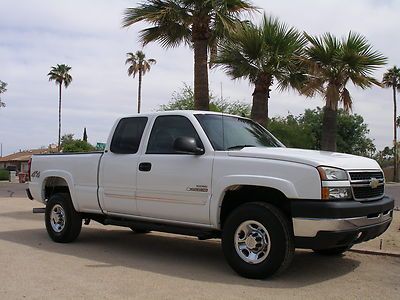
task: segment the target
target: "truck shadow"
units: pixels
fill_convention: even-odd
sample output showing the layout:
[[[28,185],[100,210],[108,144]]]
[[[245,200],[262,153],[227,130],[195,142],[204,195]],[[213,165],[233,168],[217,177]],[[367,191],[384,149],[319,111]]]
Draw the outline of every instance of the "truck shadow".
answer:
[[[80,237],[76,242],[69,244],[58,244],[50,241],[44,228],[0,232],[0,240],[20,244],[43,251],[82,258],[91,261],[81,267],[92,268],[106,268],[114,266],[121,266],[171,276],[200,281],[269,288],[296,288],[310,285],[340,277],[353,271],[361,264],[358,260],[344,256],[340,257],[323,257],[308,251],[297,251],[292,264],[288,270],[281,275],[268,280],[247,280],[236,275],[225,262],[219,242],[214,240],[208,241],[199,241],[194,238],[154,233],[142,235],[133,233],[128,229],[122,229],[113,227],[95,228],[90,226],[83,228]]]

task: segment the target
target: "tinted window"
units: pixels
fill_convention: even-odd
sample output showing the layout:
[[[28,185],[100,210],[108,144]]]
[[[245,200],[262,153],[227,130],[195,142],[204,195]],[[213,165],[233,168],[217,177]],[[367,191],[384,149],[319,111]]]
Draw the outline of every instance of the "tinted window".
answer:
[[[196,117],[207,135],[215,150],[239,150],[243,147],[282,147],[283,145],[264,128],[251,120],[238,117],[226,116],[210,114],[198,114]]]
[[[132,154],[137,153],[140,143],[147,121],[147,117],[133,117],[131,118],[125,118],[121,119],[117,126],[112,140],[110,149],[112,153],[123,154]]]
[[[173,146],[175,139],[179,137],[191,137],[195,138],[199,147],[203,147],[196,131],[192,124],[186,117],[180,116],[161,116],[156,119],[151,132],[146,153],[151,154],[177,154],[174,149]]]

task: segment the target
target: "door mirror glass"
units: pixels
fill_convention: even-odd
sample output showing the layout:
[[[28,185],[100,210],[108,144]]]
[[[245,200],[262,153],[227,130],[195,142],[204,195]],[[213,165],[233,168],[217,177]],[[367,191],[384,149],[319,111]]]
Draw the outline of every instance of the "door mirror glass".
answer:
[[[201,148],[197,146],[196,139],[192,137],[179,137],[175,139],[173,146],[175,151],[184,154],[202,155],[205,151]]]

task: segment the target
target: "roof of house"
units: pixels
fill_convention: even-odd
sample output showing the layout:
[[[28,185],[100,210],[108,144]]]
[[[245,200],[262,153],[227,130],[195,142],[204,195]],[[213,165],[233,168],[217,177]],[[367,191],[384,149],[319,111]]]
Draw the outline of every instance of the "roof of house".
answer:
[[[41,154],[46,153],[49,151],[46,149],[34,149],[27,151],[23,151],[15,153],[2,157],[0,157],[0,162],[8,162],[15,161],[13,162],[29,161],[29,160],[33,154]]]

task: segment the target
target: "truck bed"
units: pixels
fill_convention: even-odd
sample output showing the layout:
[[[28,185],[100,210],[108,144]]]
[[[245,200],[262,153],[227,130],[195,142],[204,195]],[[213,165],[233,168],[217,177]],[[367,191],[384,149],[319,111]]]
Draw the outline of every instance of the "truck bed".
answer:
[[[70,187],[74,187],[71,191],[71,197],[79,200],[76,208],[83,212],[100,212],[101,210],[99,206],[97,193],[98,183],[98,170],[100,159],[104,152],[88,152],[86,153],[66,153],[46,154],[34,155],[32,161],[31,170],[31,174],[39,176],[39,180],[32,183],[38,187],[33,186],[31,189],[32,194],[35,199],[40,199],[44,200],[42,195],[43,191],[39,187],[41,184],[41,178],[51,177],[53,174],[59,176],[60,172],[64,174],[67,182]],[[52,179],[47,179],[48,181]]]

